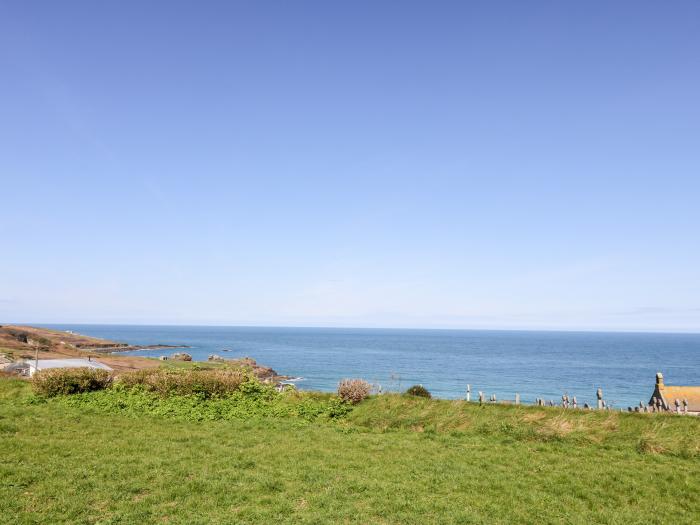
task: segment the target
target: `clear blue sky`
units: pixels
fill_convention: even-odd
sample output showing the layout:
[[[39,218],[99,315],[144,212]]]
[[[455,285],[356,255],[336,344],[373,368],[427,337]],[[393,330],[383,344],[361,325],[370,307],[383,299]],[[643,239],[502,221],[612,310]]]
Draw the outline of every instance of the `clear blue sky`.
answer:
[[[473,2],[38,2],[22,0],[0,3],[0,236],[0,321],[503,328],[536,328],[700,331],[700,1]]]

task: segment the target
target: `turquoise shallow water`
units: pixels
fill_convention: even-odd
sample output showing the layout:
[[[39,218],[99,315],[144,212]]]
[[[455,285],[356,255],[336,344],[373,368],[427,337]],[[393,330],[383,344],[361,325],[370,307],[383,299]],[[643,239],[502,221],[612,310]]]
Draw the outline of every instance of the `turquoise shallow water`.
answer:
[[[413,384],[424,384],[437,398],[464,398],[467,383],[471,384],[474,397],[479,389],[487,395],[496,394],[498,399],[513,399],[517,391],[524,402],[533,402],[537,396],[558,401],[564,392],[577,396],[579,403],[595,401],[595,389],[602,388],[607,401],[617,407],[624,407],[648,400],[653,390],[655,372],[662,371],[668,384],[700,384],[700,334],[670,334],[444,330],[357,329],[168,326],[77,325],[52,325],[51,327],[137,344],[182,344],[194,347],[187,350],[197,360],[205,361],[213,352],[228,358],[249,356],[283,374],[303,378],[297,384],[299,388],[332,391],[343,377],[360,377],[381,385],[384,391],[404,389]],[[157,350],[131,352],[136,355],[157,356],[175,352]]]

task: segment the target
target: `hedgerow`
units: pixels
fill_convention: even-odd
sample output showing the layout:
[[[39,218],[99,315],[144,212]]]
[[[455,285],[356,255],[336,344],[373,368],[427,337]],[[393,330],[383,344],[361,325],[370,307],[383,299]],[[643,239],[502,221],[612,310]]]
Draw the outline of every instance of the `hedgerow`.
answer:
[[[128,387],[116,382],[113,387],[102,391],[55,398],[52,402],[62,403],[76,407],[110,413],[118,413],[134,417],[150,415],[188,421],[239,420],[265,418],[296,418],[306,421],[338,419],[346,415],[352,407],[335,396],[311,394],[292,392],[277,392],[274,386],[261,383],[256,380],[250,380],[241,384],[241,388],[237,391],[217,397],[208,397],[202,393],[163,396],[137,387]]]

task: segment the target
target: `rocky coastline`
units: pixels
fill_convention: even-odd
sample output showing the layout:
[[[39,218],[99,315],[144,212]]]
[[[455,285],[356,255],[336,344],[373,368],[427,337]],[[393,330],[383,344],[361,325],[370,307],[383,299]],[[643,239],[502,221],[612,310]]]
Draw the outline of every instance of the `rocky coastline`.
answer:
[[[99,353],[111,353],[126,352],[140,350],[178,349],[191,348],[191,346],[185,345],[156,344],[146,345],[133,345],[118,343],[110,346],[98,346],[94,347],[88,346],[80,347],[81,350]]]
[[[23,362],[30,359],[60,359],[91,356],[98,357],[100,361],[117,371],[161,367],[160,361],[192,361],[192,356],[185,352],[178,352],[168,356],[164,355],[159,358],[142,356],[122,355],[129,352],[139,350],[164,350],[187,349],[193,347],[186,345],[160,344],[136,345],[87,336],[67,330],[60,330],[22,325],[0,325],[0,368],[15,362]],[[228,367],[241,367],[249,370],[261,380],[278,384],[295,378],[282,375],[270,367],[259,364],[251,357],[231,358],[211,354],[207,360],[199,365],[205,368]],[[231,352],[226,349],[222,352]]]

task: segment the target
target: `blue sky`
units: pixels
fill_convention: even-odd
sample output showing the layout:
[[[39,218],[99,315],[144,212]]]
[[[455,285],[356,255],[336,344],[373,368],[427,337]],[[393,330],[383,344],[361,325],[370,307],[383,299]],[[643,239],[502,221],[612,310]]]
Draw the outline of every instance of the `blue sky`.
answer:
[[[19,1],[0,4],[0,235],[0,320],[4,322],[59,322],[643,330],[700,331],[700,2],[491,2],[33,2]]]

